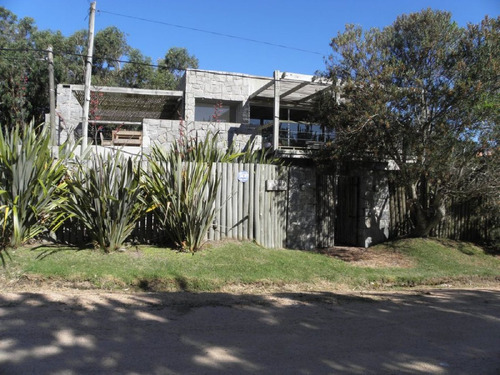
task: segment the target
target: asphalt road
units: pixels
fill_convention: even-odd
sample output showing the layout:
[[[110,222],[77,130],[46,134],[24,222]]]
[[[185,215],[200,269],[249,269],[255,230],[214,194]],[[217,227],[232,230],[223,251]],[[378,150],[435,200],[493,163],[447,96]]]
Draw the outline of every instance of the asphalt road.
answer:
[[[416,374],[500,374],[500,289],[483,290],[437,290],[403,293],[282,293],[255,295],[168,293],[162,294],[124,294],[89,291],[66,291],[35,293],[6,292],[0,294],[0,374],[55,374],[59,375],[88,374]]]

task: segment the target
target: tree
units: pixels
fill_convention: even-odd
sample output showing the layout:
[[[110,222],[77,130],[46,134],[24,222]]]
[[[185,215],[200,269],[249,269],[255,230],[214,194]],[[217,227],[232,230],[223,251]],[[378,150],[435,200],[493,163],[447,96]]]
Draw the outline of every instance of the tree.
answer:
[[[0,65],[0,124],[9,128],[19,124],[24,124],[34,119],[36,124],[43,122],[45,113],[49,111],[48,96],[49,88],[47,55],[46,50],[49,45],[53,46],[55,51],[66,51],[68,42],[61,32],[39,31],[31,18],[25,18],[18,20],[16,16],[5,8],[0,7],[0,28],[1,32],[0,41],[1,54]],[[55,54],[55,78],[57,82],[64,82],[73,83],[67,81],[69,69],[75,66],[71,64],[66,64],[61,54]]]
[[[177,77],[178,77],[184,73],[182,72],[189,68],[197,69],[199,63],[197,58],[193,55],[189,55],[189,54],[186,48],[172,47],[168,51],[165,57],[164,64],[165,68]]]
[[[500,55],[499,31],[500,19],[485,18],[481,24],[461,28],[451,20],[449,12],[425,10],[419,13],[399,16],[393,24],[383,29],[364,31],[359,27],[348,25],[344,33],[339,33],[331,42],[333,53],[329,58],[324,75],[333,80],[332,92],[324,94],[318,101],[318,111],[323,122],[335,130],[336,138],[328,152],[332,159],[360,158],[393,161],[399,170],[398,181],[405,189],[409,203],[413,227],[412,236],[427,236],[446,214],[446,202],[453,197],[465,199],[475,195],[493,195],[498,203],[499,181],[499,146],[498,142]]]
[[[145,88],[149,86],[155,74],[155,71],[153,67],[151,58],[143,56],[141,52],[137,49],[130,49],[128,56],[129,63],[126,63],[119,74],[119,82],[120,86],[136,88]]]
[[[94,44],[93,75],[93,80],[95,84],[106,85],[111,85],[115,84],[121,67],[120,62],[123,56],[127,55],[130,49],[126,41],[125,34],[117,28],[113,26],[110,26],[96,33]]]
[[[171,47],[165,55],[165,59],[159,61],[159,66],[155,80],[156,86],[164,84],[166,89],[175,89],[177,86],[185,70],[189,68],[198,68],[198,59],[193,55],[189,55],[187,48]]]

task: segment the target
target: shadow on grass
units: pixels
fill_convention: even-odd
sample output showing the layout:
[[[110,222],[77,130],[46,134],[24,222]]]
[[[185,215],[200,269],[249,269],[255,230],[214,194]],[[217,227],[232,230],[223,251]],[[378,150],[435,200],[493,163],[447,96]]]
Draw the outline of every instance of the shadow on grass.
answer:
[[[339,374],[390,373],[406,374],[425,373],[468,373],[497,374],[499,370],[500,294],[496,291],[446,290],[404,294],[378,293],[349,295],[326,292],[318,293],[278,293],[267,295],[238,295],[219,293],[143,293],[126,295],[80,292],[73,294],[3,293],[0,297],[0,374],[111,373],[158,374],[217,374],[221,373],[262,374],[334,373]]]

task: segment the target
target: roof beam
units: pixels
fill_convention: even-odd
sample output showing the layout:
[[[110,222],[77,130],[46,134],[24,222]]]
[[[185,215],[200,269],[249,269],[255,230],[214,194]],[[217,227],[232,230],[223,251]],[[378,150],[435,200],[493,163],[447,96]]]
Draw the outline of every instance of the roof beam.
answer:
[[[294,102],[300,104],[308,101],[320,93],[328,89],[331,86],[327,86],[319,90],[308,96],[302,98]]]
[[[121,87],[94,86],[92,85],[91,91],[95,92],[110,93],[123,94],[146,95],[157,96],[161,96],[182,97],[185,93],[182,91],[167,90],[145,89],[141,89]],[[72,91],[83,91],[83,85],[71,85]]]
[[[269,82],[264,85],[256,91],[249,96],[249,99],[252,99],[260,94],[272,86],[273,86],[275,81],[274,80],[270,80]]]
[[[301,83],[289,90],[283,93],[280,97],[283,98],[299,90],[304,87],[309,85],[311,83],[309,82],[303,82]]]

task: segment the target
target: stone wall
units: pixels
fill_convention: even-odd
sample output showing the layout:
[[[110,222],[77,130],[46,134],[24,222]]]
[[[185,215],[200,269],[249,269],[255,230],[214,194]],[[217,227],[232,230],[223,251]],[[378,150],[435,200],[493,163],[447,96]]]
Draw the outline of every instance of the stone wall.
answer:
[[[81,129],[82,117],[82,107],[79,103],[74,95],[72,94],[71,85],[58,84],[57,86],[56,97],[56,111],[57,115],[56,120],[56,125],[58,137],[58,143],[62,144],[70,137],[74,136],[75,132],[78,134],[78,130]]]
[[[252,93],[269,82],[269,78],[251,76],[242,74],[199,70],[187,70],[185,76],[185,119],[188,121],[193,121],[195,117],[195,104],[197,99],[227,101],[239,104],[235,122],[240,123],[248,124],[250,117],[250,107],[248,99]]]
[[[317,247],[317,219],[316,171],[314,168],[294,167],[290,167],[288,190],[287,230],[286,247],[293,249],[312,250]]]
[[[197,138],[204,139],[209,132],[214,133],[218,133],[218,147],[221,149],[227,149],[229,145],[234,144],[235,150],[244,150],[249,141],[255,138],[254,148],[261,148],[261,141],[260,137],[255,137],[255,133],[254,129],[244,125],[232,123],[216,122],[218,123],[200,122],[193,122],[187,124],[178,120],[168,120],[146,119],[143,122],[143,152],[149,153],[152,146],[156,144],[161,146],[167,148],[180,137],[181,131],[189,138]]]
[[[261,148],[262,141],[256,127],[249,125],[250,110],[249,99],[250,94],[266,83],[268,79],[236,74],[195,70],[188,70],[182,81],[183,87],[179,88],[185,92],[184,103],[184,123],[189,134],[204,138],[209,131],[219,133],[220,147],[225,148],[234,142],[237,150],[243,149],[249,141],[254,140],[254,147]],[[57,85],[57,108],[58,140],[60,144],[64,142],[71,137],[78,138],[81,132],[81,125],[82,107],[73,94],[71,85]],[[179,135],[181,122],[176,120],[143,119],[143,151],[148,152],[154,143],[165,145],[171,144]],[[194,122],[196,99],[232,102],[237,107],[235,123],[219,122]]]

